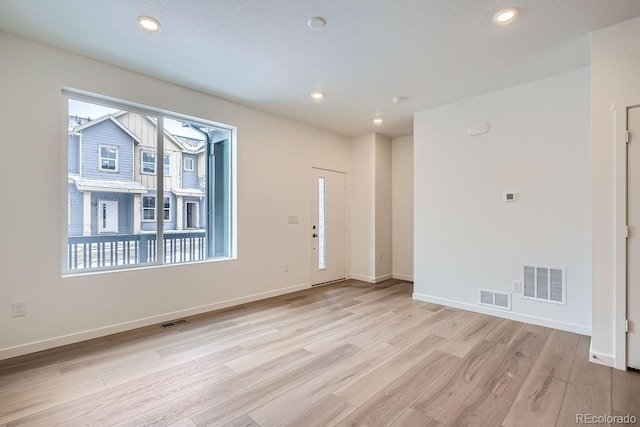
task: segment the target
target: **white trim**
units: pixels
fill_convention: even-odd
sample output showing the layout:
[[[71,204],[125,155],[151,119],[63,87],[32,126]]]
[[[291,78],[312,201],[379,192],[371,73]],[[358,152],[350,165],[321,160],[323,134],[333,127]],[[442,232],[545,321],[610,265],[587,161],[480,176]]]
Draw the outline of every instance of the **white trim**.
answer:
[[[605,366],[614,367],[615,361],[615,357],[612,355],[597,352],[592,350],[592,341],[591,341],[589,353],[589,361],[594,362],[592,363],[600,364]]]
[[[460,309],[489,315],[528,323],[575,333],[591,336],[591,328],[587,326],[564,322],[557,321],[550,319],[497,309],[493,309],[486,307],[468,303],[441,298],[418,293],[413,293],[412,297],[417,300],[427,302],[443,305]]]
[[[161,323],[179,318],[186,317],[235,306],[307,289],[311,287],[309,283],[304,283],[298,285],[224,301],[166,313],[136,320],[70,334],[6,348],[0,350],[0,360],[6,359],[83,341]]]
[[[393,279],[402,280],[404,281],[413,282],[413,276],[408,275],[400,274],[393,273],[392,276]]]
[[[374,283],[379,283],[387,280],[392,279],[393,275],[391,274],[385,274],[387,275],[376,276],[374,279]]]
[[[117,146],[102,144],[98,144],[98,171],[104,172],[115,173],[119,173],[119,147]],[[102,169],[102,156],[101,149],[104,148],[112,148],[116,150],[115,165],[115,170],[109,169]],[[83,161],[82,157],[79,161]],[[111,160],[110,158],[106,160]]]
[[[375,278],[371,276],[367,276],[352,273],[348,275],[349,279],[357,280],[371,283],[375,283]]]
[[[183,170],[186,171],[190,171],[190,172],[194,171],[194,159],[191,157],[183,157]],[[186,167],[186,163],[188,159],[191,163],[191,167],[190,169]]]

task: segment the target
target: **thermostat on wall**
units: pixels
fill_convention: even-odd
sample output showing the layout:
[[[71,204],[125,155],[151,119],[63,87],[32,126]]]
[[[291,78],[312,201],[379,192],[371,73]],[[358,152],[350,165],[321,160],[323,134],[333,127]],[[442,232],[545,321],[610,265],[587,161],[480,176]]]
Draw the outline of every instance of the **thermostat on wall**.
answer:
[[[517,196],[519,195],[515,192],[506,192],[504,193],[503,194],[503,201],[508,202],[516,202],[518,197]]]

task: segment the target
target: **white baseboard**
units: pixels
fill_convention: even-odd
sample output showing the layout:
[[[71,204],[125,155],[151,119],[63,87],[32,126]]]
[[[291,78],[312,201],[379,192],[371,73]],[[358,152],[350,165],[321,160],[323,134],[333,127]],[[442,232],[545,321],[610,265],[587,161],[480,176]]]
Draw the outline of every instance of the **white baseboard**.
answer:
[[[362,275],[351,273],[349,276],[350,279],[358,280],[367,282],[371,283],[375,283],[375,279],[374,277]]]
[[[395,279],[411,282],[413,282],[413,276],[406,275],[402,274],[395,274],[395,273],[391,276]]]
[[[544,318],[518,313],[491,308],[458,301],[435,297],[418,293],[413,293],[413,298],[420,301],[424,301],[470,311],[494,316],[528,323],[540,326],[548,327],[565,331],[591,336],[591,328],[586,326]]]
[[[384,275],[375,277],[374,282],[375,283],[379,283],[393,278],[392,274],[388,274]]]
[[[606,366],[615,368],[615,356],[594,351],[592,348],[592,340],[590,344],[589,357],[589,361],[594,363],[601,364]]]
[[[109,326],[43,340],[6,348],[0,350],[0,360],[6,359],[79,342],[101,337],[134,329],[161,323],[180,318],[208,312],[256,301],[307,289],[311,287],[309,283],[294,286],[252,295],[172,312]]]

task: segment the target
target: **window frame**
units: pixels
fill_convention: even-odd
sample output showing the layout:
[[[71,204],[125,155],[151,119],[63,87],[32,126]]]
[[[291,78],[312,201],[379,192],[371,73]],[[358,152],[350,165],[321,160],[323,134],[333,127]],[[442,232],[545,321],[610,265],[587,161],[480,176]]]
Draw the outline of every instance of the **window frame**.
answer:
[[[164,177],[172,176],[171,175],[171,154],[166,154],[165,152],[164,157],[163,169],[164,171]]]
[[[183,170],[186,171],[193,172],[194,170],[194,159],[191,157],[183,157]],[[187,161],[190,161],[191,165],[191,167],[189,168],[187,168]]]
[[[146,175],[156,175],[157,152],[152,150],[148,150],[142,149],[140,152],[140,173]],[[152,161],[144,161],[145,154],[154,156]],[[154,171],[150,172],[145,171],[145,165],[147,166],[152,165]]]
[[[98,144],[98,170],[102,172],[119,173],[119,147],[111,145],[103,144]],[[115,150],[115,159],[104,158],[109,161],[114,159],[114,169],[106,169],[102,167],[102,159],[103,161],[102,150],[104,148],[111,148]]]
[[[155,222],[157,218],[156,217],[156,204],[157,198],[154,194],[153,196],[147,195],[142,195],[141,206],[141,222]],[[151,207],[145,206],[145,200],[150,198],[154,199],[153,200],[153,206]],[[153,218],[145,218],[145,212],[151,212]]]
[[[166,261],[163,244],[157,245],[157,255],[154,261],[105,266],[71,267],[67,250],[70,237],[68,227],[68,220],[72,208],[69,203],[62,203],[60,253],[60,263],[63,277],[75,277],[79,275],[91,275],[114,271],[120,272],[195,263],[228,261],[237,259],[238,254],[237,209],[237,127],[201,117],[195,117],[171,111],[67,87],[61,87],[60,117],[64,123],[68,121],[70,101],[84,102],[104,107],[148,116],[156,125],[157,129],[156,139],[157,151],[169,157],[169,172],[171,168],[171,151],[164,151],[165,135],[164,118],[180,121],[206,129],[212,136],[215,131],[224,133],[225,151],[224,169],[217,173],[223,173],[225,177],[222,185],[225,200],[222,209],[225,219],[223,245],[226,249],[223,255],[211,252],[204,258],[181,263]],[[60,182],[62,195],[69,198],[68,187],[69,178],[68,173],[69,160],[68,153],[68,129],[60,126],[61,155]],[[165,182],[164,165],[163,161],[157,161],[156,168],[160,176],[155,180],[158,194],[164,194]],[[156,216],[155,237],[159,243],[164,239],[164,224],[168,221]],[[213,177],[206,165],[207,180],[205,201],[214,194]],[[120,147],[107,144],[99,144],[98,151],[101,146],[114,148],[116,152],[115,169],[105,169],[104,172],[119,172]],[[216,144],[222,140],[218,139],[207,146],[206,152]],[[135,159],[130,178],[135,181]],[[173,202],[169,201],[169,222],[173,216],[170,212]],[[142,235],[146,234],[145,230],[139,230]],[[101,156],[100,150],[98,154],[99,161]],[[220,191],[217,185],[215,191]]]
[[[149,150],[145,149],[141,149],[140,154],[140,173],[146,175],[156,175],[157,159],[157,151]],[[163,168],[165,177],[171,176],[171,154],[164,154],[164,159]],[[144,161],[144,154],[153,155],[153,161]],[[145,171],[145,165],[153,165],[153,171],[149,172]]]

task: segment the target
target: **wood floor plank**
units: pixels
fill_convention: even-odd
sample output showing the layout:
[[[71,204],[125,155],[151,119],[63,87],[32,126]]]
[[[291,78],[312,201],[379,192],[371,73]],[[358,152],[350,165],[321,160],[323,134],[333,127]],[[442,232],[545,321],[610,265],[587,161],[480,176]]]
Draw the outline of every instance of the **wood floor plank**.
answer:
[[[492,393],[487,393],[483,390],[477,388],[468,398],[464,403],[459,411],[447,425],[452,426],[457,426],[490,427],[499,426],[507,413],[511,405],[511,400]]]
[[[554,426],[558,417],[560,411],[563,398],[567,385],[566,381],[557,378],[549,374],[532,373],[527,379],[523,385],[503,422],[503,427],[525,427]]]
[[[132,398],[142,396],[149,392],[168,386],[177,381],[184,380],[194,375],[199,375],[203,378],[219,375],[228,375],[232,373],[223,365],[226,357],[232,357],[232,352],[226,350],[198,359],[187,362],[173,368],[158,372],[113,388],[99,394],[70,402],[16,421],[15,425],[34,426],[46,426],[55,425],[67,420],[84,416],[88,418],[93,414],[120,402],[125,402]]]
[[[393,422],[392,427],[406,427],[410,426],[431,427],[439,427],[443,426],[443,424],[434,419],[427,416],[420,412],[416,411],[411,408],[408,408]]]
[[[500,344],[509,345],[526,325],[523,323],[506,319],[505,319],[492,331],[484,338],[488,340],[496,342]]]
[[[406,410],[410,407],[413,402],[432,385],[434,380],[440,377],[453,367],[457,357],[436,350],[381,391],[342,420],[336,426],[367,425],[390,425]]]
[[[335,391],[335,395],[342,398],[349,404],[354,407],[359,407],[407,371],[412,368],[440,346],[444,339],[433,335],[429,335],[400,352],[354,381]]]
[[[624,415],[630,414],[636,416],[640,421],[640,372],[612,370],[612,410]]]
[[[179,420],[192,414],[200,404],[203,409],[217,401],[239,392],[270,377],[275,376],[311,359],[312,355],[301,349],[284,353],[280,356],[240,375],[231,375],[221,378],[200,378],[201,373],[165,387],[160,387],[147,393],[138,395],[103,410],[99,415],[106,417],[113,413],[117,414],[110,420],[110,424],[118,424],[131,426],[150,425],[162,425]],[[99,414],[93,413],[94,418]]]
[[[60,389],[55,392],[32,394],[26,394],[20,399],[14,401],[0,404],[0,423],[6,423],[13,426],[16,420],[36,414],[41,411],[56,407],[63,404],[106,390],[105,384],[98,378]]]
[[[190,418],[185,418],[169,425],[167,426],[170,427],[198,427],[193,423]]]
[[[250,415],[246,414],[234,420],[229,423],[225,424],[225,427],[260,427],[260,423],[259,425]]]
[[[319,369],[335,368],[336,364],[356,356],[363,350],[350,344],[346,344],[315,358],[299,367],[282,375],[260,383],[251,389],[236,394],[222,401],[212,404],[208,402],[206,407],[196,413],[190,412],[190,418],[199,426],[223,425],[235,419],[245,413],[273,399],[283,393],[307,381],[316,376]],[[140,422],[132,425],[140,425]]]
[[[575,355],[577,346],[580,336],[569,332],[554,330],[550,335],[535,364],[532,370],[532,374],[539,374],[556,377],[565,381],[568,380]]]
[[[309,406],[304,410],[287,419],[282,423],[281,427],[298,427],[302,426],[309,427],[319,427],[332,426],[356,409],[351,406],[343,399],[332,394],[330,394],[319,401]]]
[[[577,425],[585,425],[578,417],[581,414],[589,414],[597,416],[611,414],[610,395],[607,391],[584,384],[569,382],[566,391],[556,426],[561,427]],[[599,425],[610,425],[608,423]]]
[[[436,381],[434,385],[411,405],[412,408],[446,425],[458,411],[484,378],[494,371],[508,351],[508,347],[489,341],[483,340],[475,347],[461,360],[454,364],[453,368]]]
[[[471,322],[479,318],[479,314],[471,312],[462,312],[457,316],[453,318],[449,321],[445,322],[437,327],[431,331],[432,334],[446,338],[450,338],[457,334],[467,327]]]
[[[448,309],[444,309],[428,317],[418,324],[403,331],[387,341],[389,343],[400,348],[404,348],[419,340],[428,334],[437,327],[461,314],[460,312]]]
[[[357,357],[345,361],[331,370],[315,376],[302,384],[283,393],[266,403],[249,412],[252,418],[261,425],[279,425],[293,414],[302,413],[307,405],[311,405],[348,383],[352,382],[370,370],[375,366],[397,353],[398,349],[389,344],[382,342],[360,352]]]
[[[590,362],[589,357],[590,337],[584,336],[580,336],[573,362],[569,380],[573,382],[591,386],[597,388],[611,391],[611,374],[612,368]]]

